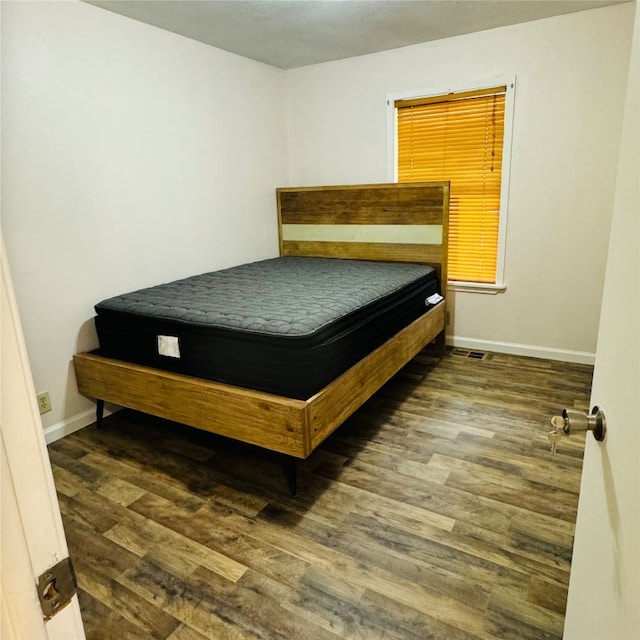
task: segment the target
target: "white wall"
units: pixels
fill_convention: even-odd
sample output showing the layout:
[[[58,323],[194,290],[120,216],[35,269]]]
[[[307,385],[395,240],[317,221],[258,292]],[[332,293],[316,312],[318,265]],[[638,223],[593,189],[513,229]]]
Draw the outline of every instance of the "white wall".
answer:
[[[2,224],[37,392],[49,390],[54,410],[43,416],[44,427],[85,421],[92,404],[78,395],[71,369],[71,355],[97,345],[92,320],[94,302],[121,292],[241,262],[277,255],[275,187],[286,183],[284,132],[284,72],[82,3],[74,2],[2,2]]]
[[[633,4],[626,4],[467,35],[351,59],[293,70],[287,73],[290,184],[297,185],[387,181],[386,97],[390,92],[471,85],[498,76],[517,76],[514,122],[506,264],[506,293],[495,295],[459,292],[449,297],[455,309],[453,324],[448,331],[462,344],[581,361],[592,360],[595,349],[616,170],[618,145],[633,22]]]

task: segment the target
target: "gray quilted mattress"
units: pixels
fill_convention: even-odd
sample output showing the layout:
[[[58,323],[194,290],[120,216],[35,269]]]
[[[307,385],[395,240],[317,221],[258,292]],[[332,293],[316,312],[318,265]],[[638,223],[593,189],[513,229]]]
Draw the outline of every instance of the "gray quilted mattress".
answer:
[[[96,325],[102,353],[108,356],[292,397],[305,398],[317,391],[426,310],[425,298],[438,290],[434,269],[423,265],[315,258],[283,257],[238,266],[144,289],[105,300],[96,305]]]

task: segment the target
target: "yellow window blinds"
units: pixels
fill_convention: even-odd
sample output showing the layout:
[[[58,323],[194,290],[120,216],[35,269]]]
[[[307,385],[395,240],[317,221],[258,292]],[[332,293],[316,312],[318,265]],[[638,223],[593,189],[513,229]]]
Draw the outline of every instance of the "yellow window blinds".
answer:
[[[477,283],[495,284],[498,249],[506,86],[426,98],[396,101],[397,117],[397,143],[398,181],[451,181],[448,269],[450,280]]]

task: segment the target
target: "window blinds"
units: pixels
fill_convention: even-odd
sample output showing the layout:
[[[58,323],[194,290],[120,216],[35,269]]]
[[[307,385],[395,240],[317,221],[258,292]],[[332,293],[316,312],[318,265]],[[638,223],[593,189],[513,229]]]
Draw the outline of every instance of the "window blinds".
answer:
[[[394,102],[397,110],[398,182],[450,180],[449,263],[449,280],[495,284],[497,264],[506,87],[502,86],[484,90]]]

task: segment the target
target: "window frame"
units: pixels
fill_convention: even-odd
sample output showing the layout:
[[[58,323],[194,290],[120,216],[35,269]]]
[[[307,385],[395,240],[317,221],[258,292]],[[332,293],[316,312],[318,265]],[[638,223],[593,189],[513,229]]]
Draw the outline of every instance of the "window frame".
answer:
[[[387,154],[388,164],[387,173],[389,182],[398,182],[397,143],[397,112],[395,101],[422,98],[428,98],[450,94],[487,89],[502,85],[506,86],[504,122],[503,156],[501,176],[500,209],[498,241],[498,249],[495,284],[491,284],[457,281],[448,281],[448,290],[495,294],[506,290],[505,269],[506,240],[508,219],[510,175],[516,76],[509,76],[490,79],[476,84],[472,83],[441,88],[411,90],[389,93],[387,97]]]

